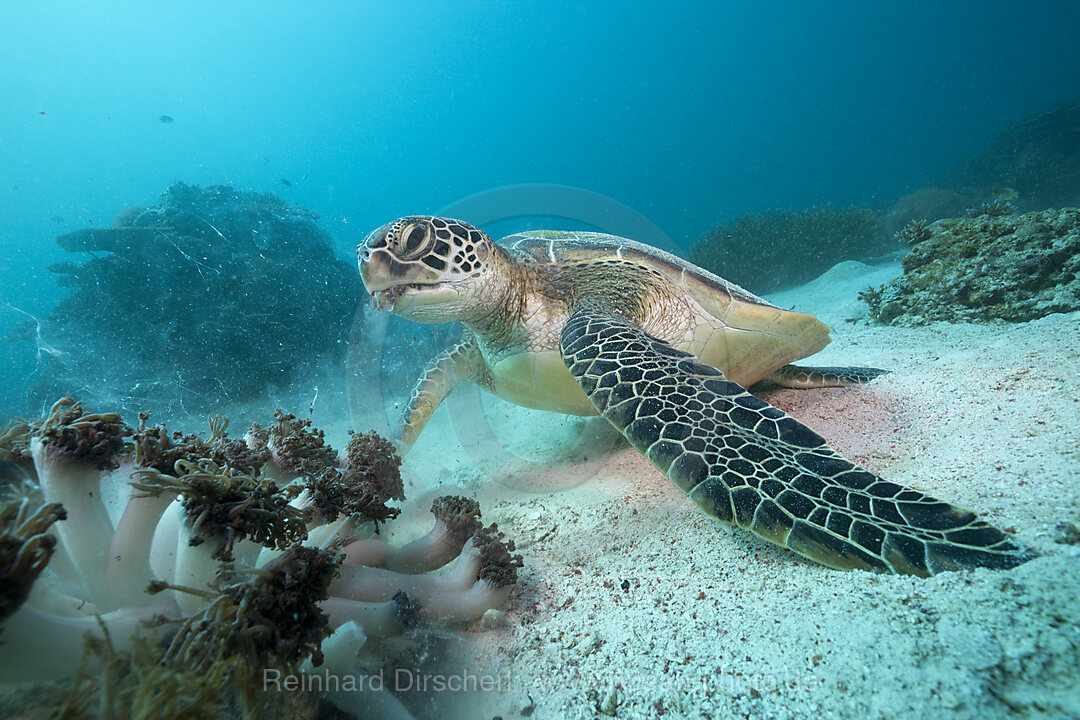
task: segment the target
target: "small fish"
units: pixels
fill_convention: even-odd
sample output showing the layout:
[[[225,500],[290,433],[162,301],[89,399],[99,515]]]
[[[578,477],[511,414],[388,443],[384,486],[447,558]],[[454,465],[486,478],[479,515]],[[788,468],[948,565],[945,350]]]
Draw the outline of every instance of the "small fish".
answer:
[[[282,184],[291,187],[293,184],[290,180],[283,178],[280,179],[280,180]]]
[[[993,199],[1003,202],[1015,202],[1019,197],[1019,192],[1015,189],[1011,187],[1006,187],[1002,186],[994,189],[991,193]]]
[[[168,115],[161,115],[159,118],[159,122],[163,124],[168,124],[174,122],[174,118]]]
[[[38,114],[41,115],[45,115],[47,114],[46,111],[38,111]]]
[[[64,217],[57,215],[53,215],[48,219],[54,224],[60,224],[64,222]]]

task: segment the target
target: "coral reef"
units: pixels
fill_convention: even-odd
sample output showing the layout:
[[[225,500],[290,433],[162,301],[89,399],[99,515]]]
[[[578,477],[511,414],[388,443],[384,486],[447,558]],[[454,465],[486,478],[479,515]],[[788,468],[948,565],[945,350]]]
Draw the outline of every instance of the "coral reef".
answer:
[[[243,717],[264,717],[287,700],[266,695],[263,670],[293,674],[321,667],[339,677],[353,676],[372,666],[372,646],[420,628],[473,622],[507,602],[522,559],[495,525],[482,526],[476,502],[462,497],[439,497],[430,509],[436,520],[428,534],[398,547],[375,536],[399,511],[385,503],[404,499],[398,457],[389,443],[373,433],[354,434],[340,459],[310,422],[279,411],[268,431],[255,425],[242,439],[229,438],[226,419],[211,417],[209,438],[150,427],[143,412],[137,429],[128,428],[115,413],[94,413],[68,397],[55,403],[47,417],[19,425],[28,443],[38,484],[0,509],[0,683],[31,683],[76,677],[66,697],[51,699],[65,717],[95,717],[91,708],[109,706],[103,717],[173,718],[220,717],[227,708]],[[375,705],[396,717],[408,717],[396,698],[358,687],[359,694],[335,694],[335,703],[371,717]]]
[[[899,234],[912,245],[912,250],[902,261],[905,275],[880,287],[867,289],[859,295],[870,307],[871,317],[884,324],[916,325],[941,320],[954,322],[999,319],[1021,323],[1053,313],[1080,310],[1080,209],[1070,208],[1029,213],[1019,216],[986,213],[964,219],[940,220],[927,227],[913,226]]]
[[[757,293],[765,293],[811,280],[840,261],[880,256],[896,249],[895,242],[883,231],[881,222],[872,211],[858,208],[839,209],[821,207],[803,211],[773,210],[762,214],[752,213],[718,225],[690,248],[689,261]]]
[[[201,415],[227,401],[243,401],[286,386],[311,365],[343,360],[349,327],[363,290],[354,266],[334,257],[330,240],[313,212],[288,206],[273,194],[244,193],[227,186],[192,186],[176,182],[165,190],[157,206],[132,208],[118,215],[113,228],[88,228],[62,234],[55,240],[63,249],[86,258],[85,263],[65,262],[48,267],[70,291],[41,325],[41,332],[55,350],[30,396],[35,407],[63,392],[76,391],[89,402],[107,403],[128,414],[152,400],[159,409],[168,401],[183,402],[188,411]]]

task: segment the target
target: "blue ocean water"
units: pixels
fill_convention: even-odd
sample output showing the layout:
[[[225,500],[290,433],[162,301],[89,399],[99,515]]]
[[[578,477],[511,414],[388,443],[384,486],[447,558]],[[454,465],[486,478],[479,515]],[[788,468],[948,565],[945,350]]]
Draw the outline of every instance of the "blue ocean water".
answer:
[[[229,185],[243,192],[276,193],[286,204],[315,211],[337,258],[355,267],[354,250],[369,231],[400,215],[433,213],[506,188],[531,185],[535,197],[560,188],[601,196],[645,223],[680,252],[720,221],[767,209],[850,205],[882,211],[905,194],[932,184],[984,147],[1002,129],[1028,115],[1080,97],[1080,4],[1062,0],[911,2],[616,3],[612,2],[216,2],[52,1],[0,4],[0,338],[0,420],[43,411],[29,391],[60,349],[44,320],[67,291],[46,267],[74,259],[54,242],[57,235],[85,228],[108,228],[128,206],[152,207],[170,184]],[[538,224],[569,228],[597,226],[596,218],[545,212],[518,207],[484,225],[495,236]],[[418,352],[398,359],[403,389],[423,358]],[[121,353],[100,356],[101,364],[121,370],[130,359]],[[161,254],[160,277],[177,271],[175,255]],[[319,388],[306,385],[299,391],[315,406]],[[183,255],[188,273],[210,267]],[[87,252],[74,254],[79,263],[97,257]]]
[[[44,266],[65,256],[51,241],[59,231],[108,222],[130,204],[149,204],[173,180],[278,192],[286,201],[318,210],[344,258],[370,228],[401,214],[434,211],[472,193],[515,183],[560,183],[602,193],[643,213],[684,246],[721,219],[763,208],[832,204],[880,205],[927,182],[979,148],[1003,125],[1080,92],[1079,6],[1071,2],[970,2],[941,3],[608,3],[461,2],[457,3],[113,2],[5,3],[0,10],[0,260],[4,302],[36,315],[47,313],[58,292]],[[27,369],[24,351],[6,346],[4,368]],[[20,317],[4,310],[5,326]]]

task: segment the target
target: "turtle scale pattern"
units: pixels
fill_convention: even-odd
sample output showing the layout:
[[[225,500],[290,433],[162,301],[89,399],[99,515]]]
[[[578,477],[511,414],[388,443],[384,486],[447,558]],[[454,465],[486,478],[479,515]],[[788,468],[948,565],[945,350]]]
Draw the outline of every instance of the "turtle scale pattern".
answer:
[[[840,456],[819,434],[725,378],[721,371],[696,361],[693,356],[662,343],[620,317],[600,310],[584,309],[574,314],[561,333],[561,351],[569,370],[604,417],[704,512],[822,564],[843,569],[883,570],[923,576],[970,566],[1011,568],[1029,557],[1002,532],[975,517],[972,513],[874,475]]]

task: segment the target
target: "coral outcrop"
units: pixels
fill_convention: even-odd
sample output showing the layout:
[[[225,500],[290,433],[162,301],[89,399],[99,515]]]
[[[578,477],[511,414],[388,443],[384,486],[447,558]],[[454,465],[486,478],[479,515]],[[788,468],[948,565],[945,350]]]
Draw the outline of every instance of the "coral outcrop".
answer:
[[[897,234],[913,245],[911,251],[903,260],[904,276],[877,288],[868,288],[861,296],[869,305],[872,318],[884,324],[918,325],[934,321],[981,321],[1000,319],[1015,322],[1029,321],[1053,313],[1080,310],[1080,208],[1065,208],[1015,216],[986,213],[971,218],[940,220],[927,226],[910,227]]]
[[[44,404],[62,392],[77,392],[89,402],[108,404],[130,414],[150,402],[162,409],[168,401],[203,414],[228,402],[261,397],[292,382],[314,364],[343,360],[350,325],[358,302],[365,296],[354,265],[335,258],[329,236],[318,226],[316,213],[287,205],[273,194],[242,192],[220,185],[202,187],[173,183],[153,207],[131,208],[117,216],[113,228],[87,228],[59,235],[56,242],[79,259],[48,267],[70,291],[42,324],[40,331],[54,349],[31,397],[34,405]]]

